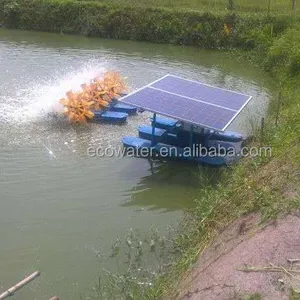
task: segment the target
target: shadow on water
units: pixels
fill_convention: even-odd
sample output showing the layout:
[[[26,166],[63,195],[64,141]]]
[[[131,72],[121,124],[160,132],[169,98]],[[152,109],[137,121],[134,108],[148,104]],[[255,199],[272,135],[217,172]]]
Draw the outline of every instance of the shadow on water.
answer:
[[[164,211],[171,211],[189,209],[194,208],[196,204],[195,201],[203,188],[204,190],[208,185],[213,186],[217,185],[221,177],[222,169],[181,162],[168,161],[166,162],[148,159],[149,164],[148,175],[141,178],[137,185],[125,193],[128,199],[122,206],[126,207],[135,206],[151,210],[164,209]]]

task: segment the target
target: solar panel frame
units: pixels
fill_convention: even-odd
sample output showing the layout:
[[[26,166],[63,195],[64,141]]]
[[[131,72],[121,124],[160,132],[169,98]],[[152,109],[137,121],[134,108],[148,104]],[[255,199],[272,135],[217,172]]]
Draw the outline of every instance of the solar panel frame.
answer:
[[[185,79],[175,75],[168,74],[131,93],[119,99],[120,101],[149,111],[155,113],[169,117],[174,118],[187,123],[201,127],[212,129],[218,131],[225,131],[228,127],[241,112],[253,97],[251,96],[221,88],[212,86],[211,85],[188,79]],[[203,123],[198,122],[196,123],[191,120],[175,114],[175,115],[164,110],[163,111],[156,109],[143,105],[142,100],[140,104],[133,103],[128,99],[134,95],[140,93],[145,90],[150,88],[155,91],[172,95],[175,97],[180,97],[184,99],[188,99],[190,102],[191,108],[193,103],[191,101],[201,102],[205,105],[214,107],[221,108],[225,111],[231,111],[235,113],[222,128],[213,126]],[[161,82],[167,77],[172,77],[180,80],[188,82],[192,82],[198,85],[202,85],[210,87],[215,90],[222,90],[228,92],[232,94],[237,94],[246,97],[246,101],[237,109],[232,109],[232,108],[205,101],[201,100],[201,97],[195,98],[180,94],[175,93],[158,88],[154,86],[157,83]],[[212,114],[205,117],[208,118],[212,118]],[[217,124],[220,118],[215,118]],[[182,106],[179,108],[182,109]]]

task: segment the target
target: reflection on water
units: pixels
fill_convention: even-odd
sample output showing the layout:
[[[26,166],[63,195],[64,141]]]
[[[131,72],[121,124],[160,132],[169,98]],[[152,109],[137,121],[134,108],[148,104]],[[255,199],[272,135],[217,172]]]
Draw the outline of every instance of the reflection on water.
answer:
[[[221,174],[221,170],[217,168],[206,167],[190,163],[178,162],[170,162],[154,161],[151,159],[147,160],[149,164],[148,175],[141,177],[140,182],[126,193],[128,200],[122,205],[126,207],[138,206],[143,209],[146,207],[151,207],[148,209],[155,210],[164,209],[164,211],[181,210],[195,207],[195,200],[199,192],[201,193],[201,187],[205,188],[205,186],[201,186],[200,178],[199,174],[201,174],[201,178],[204,182],[212,185],[217,184]],[[159,189],[159,195],[155,196],[157,189]]]
[[[149,114],[145,113],[130,118],[125,126],[88,124],[84,126],[75,126],[49,116],[52,108],[68,89],[75,88],[102,70],[116,70],[127,77],[128,85],[133,90],[169,73],[253,95],[254,99],[245,112],[233,125],[232,129],[247,132],[248,120],[262,116],[268,103],[270,82],[261,71],[235,60],[226,53],[205,51],[194,48],[110,40],[32,32],[0,30],[0,110],[0,270],[5,270],[5,274],[0,272],[0,291],[16,282],[25,275],[37,269],[43,271],[40,279],[17,294],[15,300],[46,299],[56,294],[62,299],[80,299],[80,295],[93,285],[100,269],[112,269],[111,261],[97,262],[96,248],[108,254],[116,237],[122,236],[131,228],[147,231],[153,224],[163,233],[167,225],[177,224],[185,208],[193,208],[194,202],[207,181],[217,183],[220,175],[218,170],[184,163],[150,161],[125,157],[87,157],[87,147],[119,146],[123,135],[137,135],[136,125],[149,123]]]

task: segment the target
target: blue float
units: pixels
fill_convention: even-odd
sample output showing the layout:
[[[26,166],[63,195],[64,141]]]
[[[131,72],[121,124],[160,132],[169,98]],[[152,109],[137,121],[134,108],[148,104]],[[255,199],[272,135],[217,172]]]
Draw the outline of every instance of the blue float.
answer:
[[[132,106],[117,102],[118,103],[114,103],[108,110],[110,111],[121,112],[127,113],[129,115],[133,115],[137,113],[137,108]]]
[[[122,124],[126,122],[127,120],[128,115],[127,113],[108,111],[94,111],[94,116],[93,121],[98,122],[102,122],[114,124]]]

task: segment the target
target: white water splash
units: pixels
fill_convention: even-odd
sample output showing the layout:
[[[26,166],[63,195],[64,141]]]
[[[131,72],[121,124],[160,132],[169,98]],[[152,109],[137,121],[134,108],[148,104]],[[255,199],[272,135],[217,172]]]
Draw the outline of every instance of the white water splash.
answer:
[[[21,88],[16,91],[14,95],[6,96],[6,101],[1,104],[3,115],[3,120],[7,123],[22,123],[33,122],[45,118],[50,112],[57,112],[62,110],[62,106],[58,101],[65,96],[66,92],[71,90],[75,92],[79,90],[82,83],[87,83],[94,78],[103,75],[105,68],[101,66],[88,66],[83,68],[76,72],[71,72],[59,78],[57,78],[46,84],[37,83],[32,86],[25,88]]]

